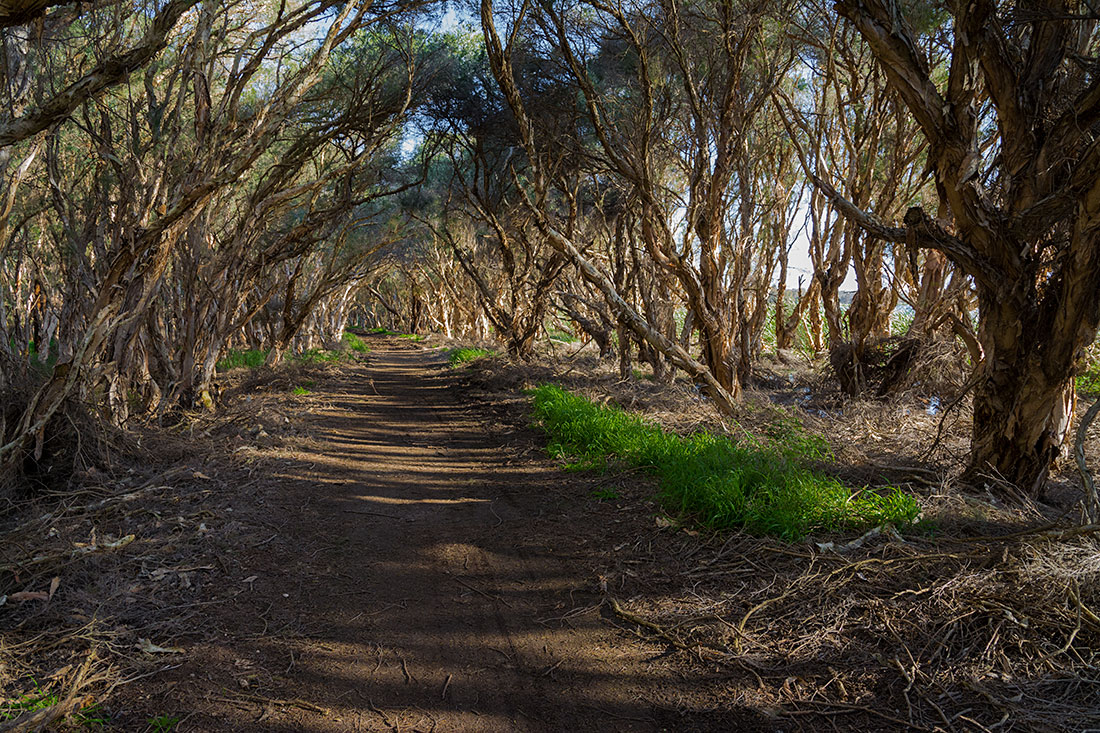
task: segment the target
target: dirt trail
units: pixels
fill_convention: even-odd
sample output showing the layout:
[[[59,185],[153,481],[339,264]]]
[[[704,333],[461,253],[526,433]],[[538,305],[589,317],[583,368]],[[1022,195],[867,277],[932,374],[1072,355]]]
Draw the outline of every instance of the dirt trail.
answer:
[[[599,541],[600,528],[583,522],[583,495],[569,506],[560,489],[565,477],[530,449],[516,453],[515,440],[492,432],[479,405],[467,404],[437,352],[403,347],[389,340],[330,396],[329,406],[314,417],[323,450],[288,460],[261,502],[278,539],[237,560],[250,593],[230,609],[212,612],[211,623],[220,625],[225,641],[196,647],[165,695],[188,713],[179,730],[350,731],[357,730],[518,731],[657,730],[653,701],[677,686],[670,672],[649,662],[666,650],[635,639],[601,617],[599,579],[571,558],[580,544]]]

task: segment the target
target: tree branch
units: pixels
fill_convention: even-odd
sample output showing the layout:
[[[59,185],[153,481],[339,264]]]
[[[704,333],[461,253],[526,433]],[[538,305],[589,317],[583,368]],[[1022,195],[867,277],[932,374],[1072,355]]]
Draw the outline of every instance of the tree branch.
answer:
[[[129,74],[145,65],[167,45],[170,33],[181,16],[191,8],[198,4],[199,0],[174,0],[157,14],[148,33],[139,45],[126,52],[110,57],[37,109],[24,114],[0,126],[0,147],[12,145],[30,137],[65,119],[83,103],[93,98],[106,89],[125,80]]]

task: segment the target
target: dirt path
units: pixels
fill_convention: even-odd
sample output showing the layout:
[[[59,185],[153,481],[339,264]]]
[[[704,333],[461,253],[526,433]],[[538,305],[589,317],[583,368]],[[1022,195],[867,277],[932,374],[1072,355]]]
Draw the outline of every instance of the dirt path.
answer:
[[[283,462],[277,488],[259,498],[275,535],[270,543],[236,559],[248,593],[230,607],[211,611],[211,623],[221,625],[224,643],[201,643],[177,672],[165,697],[187,713],[179,730],[349,731],[358,730],[518,731],[659,730],[652,702],[676,687],[670,673],[648,662],[666,650],[636,639],[601,617],[599,579],[572,559],[580,546],[599,538],[600,529],[583,522],[583,499],[568,505],[560,490],[564,477],[529,447],[517,457],[514,439],[491,432],[480,405],[463,404],[461,391],[437,352],[401,348],[389,340],[355,376],[340,385],[314,421],[323,449]]]

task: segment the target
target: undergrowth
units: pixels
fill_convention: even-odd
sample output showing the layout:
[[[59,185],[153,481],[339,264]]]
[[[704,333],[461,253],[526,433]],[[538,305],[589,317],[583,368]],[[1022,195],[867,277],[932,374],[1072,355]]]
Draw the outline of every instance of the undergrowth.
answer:
[[[344,361],[353,361],[370,351],[369,347],[356,333],[344,332],[341,341],[343,348],[333,350],[318,348],[309,349],[299,354],[287,354],[287,361],[309,364],[330,363]],[[264,365],[270,350],[246,350],[230,349],[226,357],[216,363],[216,368],[220,371],[241,368],[255,369]]]
[[[313,348],[296,355],[290,355],[287,357],[288,361],[294,361],[306,364],[332,363],[341,361],[347,359],[348,355],[340,351],[335,351],[318,348]]]
[[[397,332],[387,328],[380,328],[372,328],[368,330],[369,333],[379,335],[387,335],[411,340],[415,342],[422,342],[427,338],[422,335]]]
[[[363,354],[368,353],[370,350],[367,344],[357,335],[351,332],[345,332],[343,335],[342,340],[346,348],[352,351]]]
[[[262,366],[265,362],[268,354],[268,350],[246,350],[230,349],[226,357],[216,363],[216,369],[223,371],[238,368],[247,368],[254,369]]]
[[[1096,341],[1087,348],[1078,373],[1075,379],[1075,384],[1078,394],[1084,396],[1100,396],[1100,341]]]
[[[806,461],[830,458],[828,447],[823,438],[806,432],[793,418],[776,424],[764,440],[748,437],[736,442],[727,437],[700,432],[685,438],[617,408],[600,406],[551,384],[533,389],[535,416],[550,438],[548,449],[554,456],[575,458],[572,467],[580,469],[606,468],[611,460],[657,475],[661,499],[668,510],[689,516],[703,526],[714,529],[743,527],[752,532],[794,541],[813,531],[860,530],[889,523],[906,526],[914,521],[921,509],[914,498],[891,487],[879,492],[868,489],[854,490],[806,465]]]
[[[451,366],[455,367],[469,363],[484,357],[494,356],[496,352],[487,349],[472,347],[461,347],[448,350],[448,358]]]
[[[5,724],[15,720],[26,714],[46,710],[62,703],[62,698],[57,691],[47,691],[35,683],[34,689],[15,700],[0,703],[0,730],[8,729]],[[72,714],[61,724],[62,728],[53,729],[69,729],[98,730],[110,722],[100,706],[96,704],[84,708]]]

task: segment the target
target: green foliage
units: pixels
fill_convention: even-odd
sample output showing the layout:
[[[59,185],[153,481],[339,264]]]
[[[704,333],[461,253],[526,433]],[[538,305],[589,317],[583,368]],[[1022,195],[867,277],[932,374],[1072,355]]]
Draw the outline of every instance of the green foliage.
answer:
[[[287,356],[288,361],[310,364],[333,363],[345,360],[353,360],[370,351],[366,343],[353,333],[346,332],[341,339],[347,350],[330,350],[318,348],[310,349],[300,354]],[[269,350],[241,350],[231,349],[226,357],[217,363],[216,368],[221,371],[239,368],[255,369],[263,365],[268,357]]]
[[[781,421],[764,440],[747,439],[737,443],[727,437],[702,432],[684,438],[618,408],[599,406],[550,384],[533,390],[535,415],[550,438],[548,449],[552,455],[575,457],[575,468],[602,468],[610,459],[651,472],[659,478],[660,498],[668,509],[693,517],[699,524],[712,529],[743,528],[793,541],[811,532],[825,530],[860,530],[886,523],[909,525],[921,511],[914,498],[890,487],[880,493],[866,489],[853,491],[835,479],[805,465],[805,461],[828,457],[828,447],[820,437],[808,434],[793,419]]]
[[[0,720],[11,720],[25,713],[46,709],[60,703],[60,696],[56,693],[50,693],[35,685],[34,689],[17,700],[4,705],[4,709],[0,713]]]
[[[451,366],[455,367],[469,363],[481,358],[496,356],[496,351],[473,347],[460,347],[448,350],[448,358]]]
[[[765,430],[765,434],[770,440],[769,448],[794,461],[809,460],[832,462],[835,458],[829,445],[823,436],[807,431],[796,416],[779,408],[777,417],[771,420]]]
[[[216,364],[216,368],[221,371],[239,368],[257,368],[263,365],[268,355],[268,350],[243,350],[231,349],[226,357]]]
[[[558,328],[547,328],[547,336],[549,340],[565,343],[574,343],[578,341],[577,337],[573,334]]]
[[[292,394],[298,396],[302,396],[310,394],[309,390],[301,386],[295,386],[292,390]]]
[[[58,342],[56,338],[50,340],[49,356],[44,360],[42,359],[38,348],[34,340],[28,341],[27,350],[28,360],[32,368],[44,375],[52,373],[59,357]],[[9,339],[11,346],[14,353],[14,339]]]
[[[420,342],[424,341],[426,337],[418,334],[407,334],[398,332],[385,328],[373,328],[368,330],[369,333],[381,335],[386,335],[411,340],[415,342]]]
[[[334,363],[342,360],[346,356],[339,351],[331,351],[319,348],[313,348],[305,351],[300,354],[289,356],[289,360],[307,364]]]
[[[61,696],[56,692],[50,692],[40,686],[35,682],[32,691],[11,702],[0,702],[0,721],[8,721],[16,719],[26,713],[47,709],[61,703]],[[109,719],[99,705],[92,705],[73,714],[67,718],[67,722],[78,727],[88,729],[97,729],[107,724]]]
[[[147,721],[154,733],[168,733],[176,728],[180,721],[179,717],[163,714],[151,718]]]
[[[1100,340],[1088,347],[1082,360],[1079,374],[1075,379],[1075,384],[1078,394],[1084,396],[1100,396]]]
[[[890,334],[897,336],[902,336],[907,334],[915,318],[915,311],[911,308],[907,306],[900,306],[891,313],[890,320]]]
[[[343,332],[342,341],[347,349],[362,354],[367,354],[370,350],[366,343],[357,335],[351,332]]]

